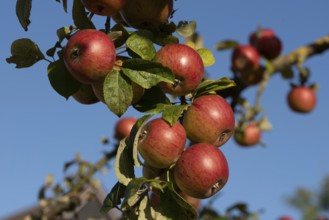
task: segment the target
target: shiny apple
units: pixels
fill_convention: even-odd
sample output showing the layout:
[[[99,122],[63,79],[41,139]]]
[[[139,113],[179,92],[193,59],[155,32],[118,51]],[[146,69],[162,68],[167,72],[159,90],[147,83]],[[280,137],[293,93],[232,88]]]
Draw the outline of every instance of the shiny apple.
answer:
[[[200,83],[204,75],[204,67],[203,62],[199,54],[195,50],[188,46],[183,44],[168,44],[160,49],[157,53],[155,57],[155,61],[160,62],[164,66],[168,67],[172,72],[175,76],[175,84],[165,83],[159,83],[158,86],[165,92],[174,95],[178,96],[182,96],[187,94],[193,91]]]
[[[74,78],[75,78],[82,83],[87,84],[94,83],[106,76],[112,69],[114,65],[115,59],[115,48],[113,42],[108,35],[107,36],[104,32],[92,29],[85,29],[79,31],[72,36],[68,41],[66,46],[64,50],[64,61],[67,68]]]
[[[197,143],[207,143],[212,144],[218,147],[226,143],[232,135],[234,131],[235,125],[234,115],[233,111],[231,107],[224,98],[218,95],[205,95],[196,98],[192,103],[185,113],[183,117],[183,125],[186,131],[188,137],[192,142]]]
[[[224,155],[218,148],[211,144],[201,143],[192,145],[184,151],[176,163],[174,169],[174,173],[175,181],[179,189],[184,193],[192,197],[202,199],[207,198],[212,196],[222,189],[228,181],[229,173],[228,164],[226,159]]]

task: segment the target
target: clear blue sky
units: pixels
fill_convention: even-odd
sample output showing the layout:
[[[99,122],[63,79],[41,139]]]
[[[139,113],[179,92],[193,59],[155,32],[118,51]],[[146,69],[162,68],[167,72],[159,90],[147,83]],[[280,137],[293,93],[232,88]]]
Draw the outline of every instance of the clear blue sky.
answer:
[[[10,56],[10,45],[13,40],[26,37],[34,40],[44,52],[56,42],[56,28],[71,24],[70,14],[65,14],[61,5],[53,1],[34,1],[31,18],[32,23],[27,33],[21,28],[15,14],[15,1],[3,1],[1,17],[2,26],[0,64],[1,79],[0,94],[0,172],[1,176],[0,191],[0,217],[37,203],[37,192],[47,174],[53,174],[56,180],[62,180],[62,169],[64,162],[74,157],[75,153],[80,152],[83,158],[94,161],[101,157],[101,152],[104,148],[100,143],[100,138],[104,136],[112,137],[114,123],[117,118],[102,104],[84,106],[71,99],[67,101],[56,93],[51,87],[47,77],[46,62],[41,62],[29,69],[17,69],[6,63],[5,58]],[[270,120],[273,124],[273,130],[263,135],[263,141],[267,144],[267,148],[240,149],[232,140],[222,147],[230,166],[230,180],[215,204],[220,211],[233,203],[241,201],[247,202],[252,210],[264,209],[261,219],[272,220],[283,214],[288,214],[298,218],[298,213],[284,204],[284,198],[292,193],[296,187],[302,186],[317,189],[324,175],[329,174],[329,147],[328,142],[329,120],[328,116],[329,108],[328,94],[329,68],[328,64],[329,52],[309,60],[305,63],[312,71],[311,81],[320,84],[317,108],[311,114],[301,115],[291,112],[286,105],[286,97],[289,87],[289,81],[283,81],[279,75],[274,77],[264,95],[262,103]],[[248,35],[259,25],[273,28],[281,38],[284,44],[283,53],[287,53],[300,46],[328,34],[329,2],[325,0],[313,1],[263,1],[259,0],[247,1],[188,1],[178,0],[175,7],[177,11],[173,21],[195,19],[198,23],[198,31],[202,33],[207,48],[213,49],[217,42],[224,39],[234,39],[246,44]],[[229,65],[230,52],[215,52],[216,64],[207,70],[212,77],[230,76]],[[100,178],[106,188],[110,189],[115,181],[115,176],[111,173]],[[255,89],[250,89],[244,94],[250,98],[254,97]],[[137,114],[132,109],[126,115]],[[97,27],[102,27],[103,21]]]

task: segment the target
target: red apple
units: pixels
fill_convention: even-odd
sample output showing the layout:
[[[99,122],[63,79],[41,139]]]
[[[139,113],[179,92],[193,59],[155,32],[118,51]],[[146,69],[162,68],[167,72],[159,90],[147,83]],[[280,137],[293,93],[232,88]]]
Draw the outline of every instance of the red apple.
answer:
[[[241,45],[236,47],[233,51],[231,59],[233,69],[237,71],[253,71],[258,69],[260,60],[259,54],[257,50],[252,46],[246,45]]]
[[[114,130],[114,138],[118,140],[121,140],[125,138],[128,138],[130,134],[132,128],[137,121],[137,118],[133,117],[122,117],[124,118],[120,118],[116,123]]]
[[[107,16],[111,16],[117,13],[122,9],[126,2],[126,0],[81,0],[83,4],[89,11],[94,13],[98,15]]]
[[[316,105],[317,99],[316,94],[313,88],[305,86],[295,86],[297,87],[292,87],[292,88],[288,94],[287,98],[288,104],[291,109],[292,110],[299,113],[307,113],[312,111]]]
[[[183,152],[181,156],[176,163],[174,169],[174,173],[175,181],[179,189],[184,193],[195,198],[204,199],[212,196],[224,187],[228,179],[229,173],[228,164],[226,159],[223,153],[216,147],[210,144],[202,143],[192,145]]]
[[[278,57],[281,52],[282,48],[282,44],[280,39],[276,36],[275,32],[271,29],[267,28],[265,29],[261,29],[257,31],[252,33],[249,38],[249,40],[250,44],[256,48],[261,55],[270,60],[275,58]]]
[[[227,141],[233,134],[235,125],[234,114],[232,109],[225,99],[220,96],[216,95],[205,95],[196,98],[188,109],[185,113],[183,117],[183,125],[186,131],[188,137],[192,142],[197,143],[207,143],[212,144],[216,146],[220,146],[226,143]]]
[[[166,121],[161,118],[157,118],[150,121],[143,126],[141,134],[139,138],[138,147],[139,152],[143,158],[146,163],[153,167],[158,168],[167,168],[177,161],[179,157],[184,149],[186,141],[186,135],[184,127],[177,121],[172,127]]]
[[[168,23],[168,19],[171,15],[173,11],[173,0],[127,0],[126,4],[123,8],[120,13],[124,21],[130,26],[139,29],[151,28],[155,28],[161,26],[161,24]]]
[[[81,30],[74,34],[68,41],[66,46],[64,50],[64,61],[67,68],[72,75],[75,78],[82,83],[86,84],[90,84],[96,82],[106,76],[112,69],[114,65],[115,59],[115,48],[113,42],[108,35],[103,32],[97,30],[91,29],[84,29],[86,30]]]
[[[92,88],[91,85],[83,84],[82,84],[78,91],[71,96],[78,102],[82,104],[94,104],[99,102],[99,100],[94,93]]]
[[[159,83],[159,87],[165,92],[174,95],[178,96],[182,96],[187,94],[193,91],[200,83],[204,75],[204,67],[203,62],[199,54],[193,49],[186,45],[182,44],[168,44],[160,49],[156,54],[155,61],[159,62],[163,65],[171,69],[172,72],[175,76],[175,84],[165,83]]]
[[[258,125],[256,125],[258,124],[253,122],[244,125],[239,129],[236,130],[234,136],[235,141],[240,145],[243,146],[253,146],[259,143],[261,139],[262,131]]]

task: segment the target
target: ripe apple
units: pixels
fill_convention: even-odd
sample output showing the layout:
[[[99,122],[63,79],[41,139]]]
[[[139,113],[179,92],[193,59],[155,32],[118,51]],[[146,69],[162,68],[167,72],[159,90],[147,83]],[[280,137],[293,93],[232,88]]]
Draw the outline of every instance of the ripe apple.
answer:
[[[257,31],[252,33],[249,38],[249,43],[253,46],[258,50],[259,54],[270,60],[275,58],[278,57],[281,52],[282,48],[282,44],[280,39],[276,36],[275,32],[271,29],[267,28],[265,29],[261,29]]]
[[[126,2],[126,0],[81,0],[83,4],[89,11],[94,13],[98,15],[107,16],[111,16],[117,13],[122,9]]]
[[[255,122],[251,122],[242,126],[241,128],[236,130],[234,136],[235,141],[240,145],[243,146],[253,146],[259,143],[261,139],[262,131],[259,126]]]
[[[175,181],[179,189],[184,193],[195,198],[204,199],[212,196],[224,187],[228,179],[229,173],[228,164],[226,159],[223,153],[216,147],[211,144],[202,143],[192,145],[183,152],[181,156],[176,163],[174,169],[174,173]]]
[[[139,152],[143,158],[146,163],[153,167],[158,168],[167,168],[177,161],[179,157],[184,149],[186,141],[186,133],[184,127],[177,121],[172,127],[166,121],[161,118],[157,118],[150,121],[143,126],[141,134],[139,138],[138,147]]]
[[[129,26],[139,29],[155,28],[161,26],[161,24],[168,23],[168,20],[171,15],[173,11],[173,0],[126,0],[126,4],[120,12],[123,19]]]
[[[82,84],[78,91],[71,96],[77,101],[82,104],[94,104],[99,102],[99,100],[94,93],[92,88],[91,85],[86,84]]]
[[[186,45],[182,44],[168,44],[160,49],[157,53],[155,57],[155,61],[160,62],[164,66],[170,68],[172,72],[175,76],[175,83],[173,84],[161,82],[157,85],[165,92],[174,95],[178,96],[182,96],[187,94],[193,91],[200,83],[204,75],[204,67],[203,62],[199,54],[193,49]]]
[[[122,117],[124,118],[120,118],[116,123],[114,130],[114,138],[117,140],[121,140],[125,138],[128,138],[130,134],[132,128],[137,121],[137,118],[133,117]]]
[[[108,35],[107,36],[104,32],[92,29],[85,29],[79,31],[72,36],[68,41],[66,46],[64,50],[64,61],[67,68],[72,75],[75,78],[82,83],[86,84],[90,84],[96,82],[106,76],[112,69],[114,65],[115,59],[115,48],[113,42]]]
[[[288,104],[291,109],[292,110],[299,113],[307,113],[312,111],[316,105],[317,99],[315,92],[311,87],[303,86],[294,86],[296,87],[292,87],[287,97]]]
[[[216,95],[205,95],[196,98],[192,103],[185,113],[183,117],[183,125],[186,131],[188,137],[192,142],[197,143],[207,143],[212,144],[218,147],[226,143],[228,139],[232,136],[235,126],[234,114],[232,109],[225,99],[220,96]]]
[[[233,69],[240,72],[241,71],[254,71],[258,69],[260,60],[259,54],[257,50],[252,46],[248,45],[241,45],[236,47],[233,51],[231,58],[232,64]]]

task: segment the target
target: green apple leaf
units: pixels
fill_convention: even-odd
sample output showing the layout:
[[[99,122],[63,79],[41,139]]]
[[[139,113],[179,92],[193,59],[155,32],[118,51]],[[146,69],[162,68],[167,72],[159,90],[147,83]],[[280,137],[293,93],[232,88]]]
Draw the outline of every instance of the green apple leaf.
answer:
[[[166,182],[166,183],[161,194],[161,192],[159,193],[160,199],[160,205],[158,206],[158,210],[162,215],[166,216],[166,219],[173,219],[192,220],[196,220],[197,218],[197,214],[196,210],[181,197],[175,190],[172,183],[170,182]]]
[[[145,115],[139,119],[138,120],[135,124],[131,130],[130,135],[128,141],[128,153],[131,159],[132,158],[133,158],[134,164],[135,166],[140,167],[141,165],[140,158],[139,160],[138,153],[138,149],[137,147],[139,139],[140,133],[141,135],[143,125],[145,124],[147,120],[153,116],[152,114],[147,114],[149,115]]]
[[[18,39],[13,42],[11,46],[11,57],[10,57],[6,59],[7,63],[12,63],[16,64],[16,68],[24,68],[29,67],[33,65],[39,61],[46,58],[39,48],[38,45],[31,40],[26,38],[21,38],[23,39]]]
[[[78,91],[81,86],[81,83],[79,82],[74,78],[72,76],[69,72],[65,66],[64,61],[60,59],[48,65],[48,77],[51,85],[56,92],[67,99],[72,95]]]
[[[21,25],[25,31],[28,31],[28,27],[31,22],[30,19],[31,10],[32,6],[32,0],[17,0],[16,3],[16,14],[19,21]]]
[[[122,70],[124,74],[130,78],[130,79],[144,88],[148,89],[156,85],[160,82],[163,82],[174,83],[174,78],[175,78],[170,69],[161,65],[160,63],[151,61],[144,60],[136,58],[127,60],[123,63]]]
[[[111,38],[113,41],[116,48],[120,47],[125,44],[127,40],[130,35],[129,33],[122,24],[116,24],[111,28],[111,32],[109,33]],[[120,36],[116,35],[115,38],[112,38],[111,34],[112,32],[116,33],[120,33]]]
[[[131,104],[133,97],[133,92],[131,82],[129,78],[128,78],[119,71],[115,70],[112,70],[106,77],[103,86],[104,99],[106,104],[110,110],[118,116],[119,116],[123,115]]]
[[[95,27],[91,20],[88,17],[84,6],[81,1],[82,0],[74,0],[72,10],[72,16],[75,26],[79,29],[95,29]]]
[[[143,96],[138,102],[133,105],[134,108],[140,112],[152,114],[157,114],[162,112],[164,108],[165,105],[170,104],[170,101],[163,91],[159,88],[155,86],[153,87],[145,90],[145,92]]]
[[[186,110],[190,105],[188,104],[184,104],[186,105],[165,105],[163,110],[162,117],[164,120],[168,122],[171,126],[178,121],[178,120],[182,114],[184,110]]]
[[[223,40],[216,44],[215,49],[220,51],[223,50],[232,49],[240,45],[239,44],[237,41],[231,40]]]
[[[62,27],[58,29],[57,29],[56,33],[59,40],[59,42],[61,42],[70,35],[71,31],[70,27],[66,26]]]
[[[272,130],[272,125],[266,116],[264,116],[259,120],[258,125],[262,131],[268,131]]]
[[[216,93],[214,92],[218,91],[236,86],[235,82],[232,80],[226,77],[222,77],[222,78],[215,80],[209,80],[211,79],[206,80],[199,84],[199,85],[194,92],[194,97],[196,97],[207,94],[212,93]]]
[[[114,168],[116,176],[117,177],[119,182],[125,186],[127,186],[131,180],[135,177],[134,170],[134,163],[132,158],[129,154],[125,139],[123,139],[122,141],[121,139],[116,155]]]
[[[196,20],[195,22],[194,20],[189,22],[185,21],[180,21],[178,24],[176,31],[181,37],[186,38],[190,37],[191,35],[195,33],[196,27]]]
[[[179,39],[175,36],[171,35],[168,35],[164,36],[156,36],[154,40],[155,43],[161,46],[167,45],[168,44],[172,44],[179,43]]]
[[[127,39],[126,44],[128,48],[145,60],[151,60],[155,57],[156,51],[152,39],[153,41],[153,36],[152,32],[144,30],[140,31],[135,32]]]
[[[205,48],[201,48],[197,50],[198,53],[202,59],[203,63],[205,67],[213,65],[215,62],[215,58],[211,50]]]
[[[110,192],[106,197],[103,202],[100,212],[105,213],[109,212],[112,208],[118,207],[121,203],[121,200],[124,196],[126,188],[127,187],[119,182],[117,182]]]

